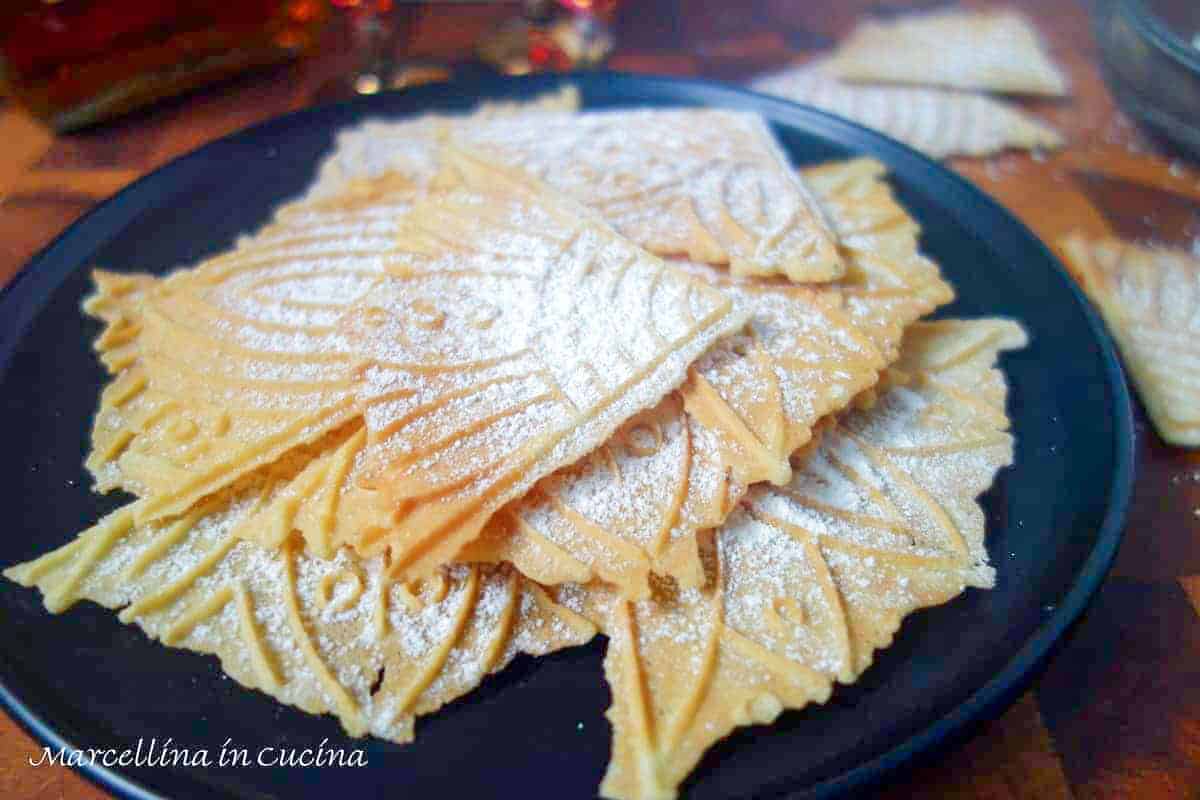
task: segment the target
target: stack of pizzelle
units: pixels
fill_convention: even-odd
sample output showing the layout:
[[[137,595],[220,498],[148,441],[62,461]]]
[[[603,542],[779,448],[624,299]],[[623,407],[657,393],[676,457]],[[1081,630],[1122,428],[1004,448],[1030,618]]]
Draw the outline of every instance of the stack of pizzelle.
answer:
[[[918,228],[890,194],[882,165],[864,158],[792,171],[765,124],[754,115],[710,110],[575,112],[570,90],[524,106],[487,107],[469,116],[368,123],[342,134],[310,191],[228,252],[163,278],[101,272],[85,309],[106,324],[95,345],[113,378],[102,394],[87,465],[101,491],[120,487],[138,498],[60,548],[4,574],[41,590],[53,613],[85,598],[112,608],[166,644],[217,655],[230,677],[308,712],[335,714],[349,733],[410,741],[415,719],[464,694],[519,653],[544,654],[607,634],[613,753],[601,792],[619,798],[670,797],[707,747],[730,731],[827,698],[835,681],[853,682],[910,612],[992,583],[977,498],[1012,455],[997,355],[1024,342],[1020,327],[1004,320],[918,322],[953,293],[917,247]]]
[[[954,155],[985,156],[1007,149],[1050,149],[1063,146],[1062,136],[1040,118],[1000,96],[1064,97],[1069,92],[1068,80],[1050,58],[1033,24],[1022,14],[1010,9],[976,11],[952,8],[900,15],[889,21],[863,20],[830,55],[756,78],[752,85],[757,90],[821,108],[882,132],[938,159]]]

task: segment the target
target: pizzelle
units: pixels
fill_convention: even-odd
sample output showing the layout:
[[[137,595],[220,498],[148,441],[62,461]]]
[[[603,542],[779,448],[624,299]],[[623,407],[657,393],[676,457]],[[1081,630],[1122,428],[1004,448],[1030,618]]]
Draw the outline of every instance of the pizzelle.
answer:
[[[720,524],[748,485],[763,480],[787,480],[789,454],[806,442],[812,425],[868,386],[882,364],[875,350],[894,360],[903,327],[953,296],[934,265],[917,252],[917,227],[894,200],[877,161],[857,160],[808,170],[806,175],[841,238],[850,272],[845,278],[818,291],[774,279],[735,279],[724,270],[685,261],[675,265],[727,294],[756,321],[745,334],[725,342],[690,370],[689,380],[675,396],[633,420],[590,457],[554,475],[494,518],[483,537],[458,555],[467,560],[510,561],[546,584],[605,578],[631,597],[647,596],[651,570],[674,577],[686,586],[698,586],[703,578],[694,533]],[[376,277],[382,268],[370,249],[383,241],[366,235],[396,236],[393,215],[407,203],[409,186],[392,173],[333,199],[284,207],[279,222],[259,235],[284,243],[302,229],[302,239],[356,241]],[[283,274],[251,272],[254,287],[268,281],[287,297],[308,297],[308,304],[345,313],[348,299],[363,295],[366,286],[323,264],[293,259]],[[316,553],[328,555],[333,544],[348,540],[336,531],[365,526],[387,529],[389,515],[375,492],[357,491],[353,502],[341,499],[357,480],[340,471],[341,489],[323,494],[333,511],[312,518],[302,529]],[[362,465],[365,439],[346,443],[344,465]],[[289,510],[274,526],[247,528],[282,532],[281,520],[298,518]]]
[[[786,487],[761,486],[752,491],[746,509],[737,511],[706,543],[708,582],[704,588],[682,589],[670,582],[659,583],[651,599],[630,602],[603,585],[565,586],[556,593],[559,601],[593,618],[610,637],[604,668],[614,699],[607,714],[613,726],[612,756],[600,793],[611,798],[670,798],[707,748],[738,726],[771,722],[784,710],[827,700],[834,682],[851,683],[870,665],[875,650],[888,645],[906,614],[949,601],[968,586],[991,587],[994,578],[983,545],[984,517],[975,500],[1012,457],[1002,374],[993,366],[999,352],[1024,345],[1025,332],[1008,320],[975,320],[914,324],[891,379],[871,409],[851,411],[826,428],[819,442],[799,458],[794,478]]]
[[[249,524],[258,509],[275,501],[292,484],[273,467],[259,471],[175,520],[136,523],[138,501],[116,511],[66,545],[3,573],[20,584],[41,589],[48,609],[57,614],[83,598],[119,611],[121,621],[135,624],[165,645],[216,655],[230,678],[311,714],[332,713],[351,736],[370,734],[399,742],[412,740],[414,717],[431,712],[474,688],[487,675],[502,668],[518,653],[542,654],[588,641],[596,631],[590,622],[552,600],[546,592],[508,567],[452,565],[414,586],[389,578],[383,556],[364,559],[342,548],[331,559],[314,556],[290,538],[271,548],[243,538],[234,529]]]
[[[566,84],[558,89],[526,100],[496,101],[484,102],[464,114],[427,114],[401,121],[373,117],[338,133],[333,150],[320,161],[316,177],[303,198],[307,201],[342,195],[348,186],[391,176],[395,176],[423,190],[435,177],[439,168],[436,156],[450,126],[459,123],[468,125],[499,116],[516,115],[535,115],[544,112],[574,112],[580,109],[580,92],[574,85]]]
[[[755,79],[751,88],[829,111],[884,133],[936,158],[958,155],[983,156],[1007,149],[1053,149],[1061,146],[1064,140],[1051,126],[1017,107],[979,93],[935,87],[862,84],[839,80],[823,61],[790,68]]]
[[[124,488],[138,497],[58,549],[3,574],[40,591],[52,613],[91,599],[168,645],[218,656],[226,675],[309,713],[335,715],[349,734],[409,741],[415,719],[466,693],[520,652],[542,655],[607,632],[613,750],[601,792],[615,798],[670,797],[710,745],[732,730],[827,698],[835,682],[854,682],[911,612],[993,582],[977,498],[1013,455],[998,355],[1025,343],[1024,331],[1009,320],[916,322],[954,294],[918,246],[919,227],[894,198],[881,163],[862,158],[791,172],[762,119],[719,110],[623,111],[569,115],[579,98],[570,88],[532,104],[500,104],[463,116],[366,123],[341,135],[309,192],[226,253],[163,278],[98,272],[86,310],[106,324],[94,346],[114,379],[104,392],[87,464],[101,489]]]
[[[822,438],[800,456],[789,486],[755,488],[747,506],[705,541],[706,587],[687,590],[658,580],[654,597],[633,603],[602,584],[564,585],[549,594],[507,568],[453,566],[414,587],[391,579],[381,558],[363,559],[341,549],[333,559],[313,558],[288,539],[278,549],[239,539],[235,529],[278,501],[319,458],[284,460],[171,523],[136,523],[133,505],[119,510],[63,548],[4,573],[45,593],[47,607],[57,613],[83,597],[113,607],[165,643],[217,654],[231,677],[312,713],[334,712],[351,734],[370,733],[399,741],[410,739],[412,720],[466,691],[518,651],[539,653],[588,640],[594,618],[611,637],[605,670],[613,689],[614,754],[601,791],[611,797],[668,797],[706,748],[736,726],[770,721],[783,709],[826,700],[834,681],[851,682],[870,664],[874,650],[888,644],[904,615],[993,580],[983,544],[984,519],[974,500],[1011,456],[1003,378],[993,365],[998,352],[1023,345],[1024,332],[1008,320],[921,322],[911,328],[903,352],[875,404],[824,426]]]
[[[169,517],[294,448],[316,440],[356,416],[353,384],[362,364],[347,349],[333,322],[382,276],[384,255],[394,248],[398,220],[427,187],[419,169],[392,171],[371,180],[341,173],[332,161],[322,166],[322,178],[306,198],[278,209],[272,222],[256,234],[240,239],[232,250],[160,281],[150,276],[96,272],[97,292],[83,307],[107,324],[95,346],[115,380],[105,389],[93,427],[93,449],[86,462],[100,492],[119,487],[149,499],[138,511],[142,516]],[[491,104],[475,112],[481,118],[546,108],[570,109],[578,106],[578,91],[569,87],[524,103]],[[413,164],[437,170],[430,142]]]
[[[514,174],[497,171],[461,153],[449,157],[459,185],[414,200],[409,186],[392,176],[351,187],[341,201],[328,198],[287,208],[278,221],[228,255],[114,298],[114,280],[102,275],[99,296],[89,306],[112,317],[99,346],[137,356],[104,394],[89,465],[101,476],[116,471],[125,487],[145,496],[139,519],[174,515],[246,473],[363,415],[367,424],[367,445],[350,455],[356,472],[330,526],[319,536],[323,548],[346,541],[367,555],[389,550],[392,570],[418,576],[450,561],[502,504],[548,473],[594,449],[629,416],[654,403],[683,379],[689,362],[744,320],[724,296],[625,243],[589,212]],[[195,368],[207,347],[223,354],[216,376]],[[517,219],[539,219],[540,229],[519,230]],[[491,215],[464,216],[477,203],[486,203]],[[395,252],[398,235],[412,249]],[[453,243],[441,238],[456,224]]]
[[[341,318],[354,349],[368,361],[359,396],[369,436],[360,485],[379,495],[392,517],[360,531],[354,545],[365,555],[388,549],[392,570],[417,577],[454,558],[503,504],[524,494],[537,480],[593,451],[630,416],[654,404],[685,377],[689,364],[721,337],[741,327],[745,320],[727,297],[622,240],[593,213],[516,172],[491,167],[462,151],[448,148],[443,157],[442,186],[419,200],[401,222],[398,250],[390,255],[385,278]]]
[[[460,554],[466,559],[514,563],[523,573],[547,585],[603,579],[632,599],[649,596],[651,572],[670,577],[685,587],[701,587],[705,578],[695,535],[722,522],[751,484],[766,480],[782,484],[790,478],[789,456],[808,441],[817,420],[844,407],[854,395],[870,387],[881,365],[896,358],[902,329],[953,296],[934,264],[917,252],[917,225],[900,208],[882,178],[882,164],[862,159],[810,170],[806,176],[840,235],[849,272],[845,278],[819,289],[795,286],[779,279],[736,278],[718,267],[678,261],[678,266],[729,295],[752,319],[747,333],[724,341],[691,368],[687,383],[671,398],[627,423],[621,433],[588,458],[544,480],[532,493],[498,513],[483,535]]]
[[[781,274],[799,282],[820,282],[840,277],[845,272],[834,235],[803,181],[793,172],[766,125],[757,115],[710,109],[665,110],[625,109],[611,111],[481,117],[425,118],[396,122],[369,122],[343,133],[320,171],[315,193],[330,191],[349,176],[376,176],[393,170],[427,183],[436,172],[435,142],[449,138],[492,159],[522,169],[601,213],[617,230],[638,245],[661,255],[683,255],[705,263],[730,264],[735,274]]]
[[[1200,258],[1191,253],[1141,246],[1111,238],[1093,239],[1076,233],[1061,242],[1071,270],[1089,297],[1096,303],[1119,346],[1122,355],[1156,429],[1165,440],[1181,446],[1200,447],[1200,311]]]
[[[1009,10],[981,12],[952,10],[902,16],[890,22],[864,21],[841,43],[828,63],[832,74],[847,81],[928,85],[960,89],[1057,96],[1068,94],[1068,81],[1045,52],[1036,30],[1022,14]]]

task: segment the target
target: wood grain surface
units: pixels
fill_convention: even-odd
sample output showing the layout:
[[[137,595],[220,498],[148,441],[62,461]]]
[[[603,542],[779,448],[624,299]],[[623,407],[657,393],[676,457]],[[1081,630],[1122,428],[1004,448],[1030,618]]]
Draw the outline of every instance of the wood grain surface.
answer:
[[[1200,798],[1200,454],[1168,447],[1155,435],[1138,409],[1138,476],[1124,546],[1093,607],[1028,693],[1003,715],[982,725],[968,742],[892,779],[879,797],[1026,798]],[[1051,246],[1070,231],[1133,236],[1192,249],[1200,236],[1200,172],[1143,137],[1116,108],[1101,79],[1085,6],[1077,0],[1015,2],[1034,20],[1072,81],[1073,94],[1068,100],[1028,102],[1026,107],[1057,125],[1070,144],[1050,155],[1007,154],[986,160],[954,160],[952,166],[1007,206]],[[352,60],[343,24],[332,25],[317,57],[251,75],[141,112],[93,131],[53,137],[13,107],[0,106],[0,283],[7,282],[33,254],[90,207],[136,178],[190,149],[250,124],[311,104],[331,78],[344,73]],[[909,4],[877,0],[814,3],[803,0],[626,0],[617,19],[618,49],[609,63],[616,69],[743,81],[761,71],[817,54],[846,32],[863,14],[894,14]],[[0,798],[99,798],[107,795],[66,768],[27,765],[41,748],[10,719],[0,716]],[[410,55],[457,63],[470,61],[473,42],[493,24],[515,13],[515,7],[453,3],[423,7],[409,45]]]

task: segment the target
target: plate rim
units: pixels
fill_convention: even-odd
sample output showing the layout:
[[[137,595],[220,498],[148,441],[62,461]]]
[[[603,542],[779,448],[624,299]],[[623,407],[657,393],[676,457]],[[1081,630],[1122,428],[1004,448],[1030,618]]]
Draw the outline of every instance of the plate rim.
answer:
[[[92,233],[91,228],[152,185],[203,156],[206,150],[315,117],[385,105],[388,98],[453,93],[468,99],[519,97],[562,86],[602,82],[672,86],[680,96],[730,100],[724,106],[751,105],[772,108],[781,119],[798,114],[873,141],[888,157],[879,156],[893,172],[892,160],[914,162],[960,193],[970,196],[974,205],[1019,232],[1061,276],[1079,305],[1099,351],[1114,405],[1114,461],[1104,518],[1095,533],[1093,546],[1074,576],[1070,590],[1002,667],[955,707],[877,756],[813,785],[799,786],[795,779],[784,779],[762,788],[771,797],[799,790],[814,798],[834,798],[874,786],[905,765],[961,739],[986,718],[1005,709],[1031,681],[1094,598],[1110,569],[1120,545],[1135,478],[1136,446],[1132,399],[1118,352],[1097,311],[1051,249],[1012,212],[961,175],[928,156],[881,133],[815,107],[711,79],[601,70],[513,77],[493,75],[461,78],[454,81],[311,106],[281,114],[213,139],[152,170],[88,210],[28,259],[0,292],[0,309],[14,303],[17,292],[34,290],[30,284],[44,263],[53,261],[59,250]],[[0,676],[0,708],[43,747],[72,750],[79,749],[10,689]],[[112,768],[87,763],[70,767],[87,780],[118,797],[133,800],[166,800],[165,796]],[[0,334],[0,374],[6,371],[15,346],[33,319],[10,322]]]

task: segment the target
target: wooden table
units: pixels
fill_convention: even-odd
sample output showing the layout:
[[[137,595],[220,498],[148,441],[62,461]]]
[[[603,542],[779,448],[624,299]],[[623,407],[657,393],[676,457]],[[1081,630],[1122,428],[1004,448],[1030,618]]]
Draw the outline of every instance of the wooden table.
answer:
[[[986,724],[964,745],[894,779],[880,794],[885,797],[1041,798],[1200,798],[1200,452],[1189,453],[1163,445],[1138,412],[1138,477],[1124,545],[1090,612],[1029,692],[1001,717]],[[1200,235],[1200,170],[1156,153],[1115,108],[1099,74],[1085,10],[1078,0],[1019,2],[1039,26],[1073,83],[1072,99],[1029,104],[1065,132],[1070,146],[1043,159],[1017,153],[983,161],[959,160],[952,165],[1017,213],[1035,232],[1052,244],[1069,231],[1150,235],[1170,245],[1192,247]],[[321,85],[348,67],[345,30],[335,24],[317,58],[257,74],[150,109],[94,131],[64,137],[47,134],[14,109],[0,108],[0,140],[6,144],[0,167],[0,284],[10,279],[28,258],[85,211],[135,178],[211,139],[311,102]],[[883,0],[846,0],[831,4],[789,0],[629,0],[617,22],[619,48],[610,64],[620,70],[704,76],[736,81],[827,45],[846,32],[861,13],[893,11],[905,4]],[[39,748],[20,728],[0,715],[0,798],[104,798],[103,793],[67,769],[26,765]],[[413,55],[451,61],[469,58],[473,42],[497,20],[511,16],[516,8],[437,3],[422,10],[411,45]],[[1132,184],[1116,192],[1078,176],[1081,171],[1123,178]]]

